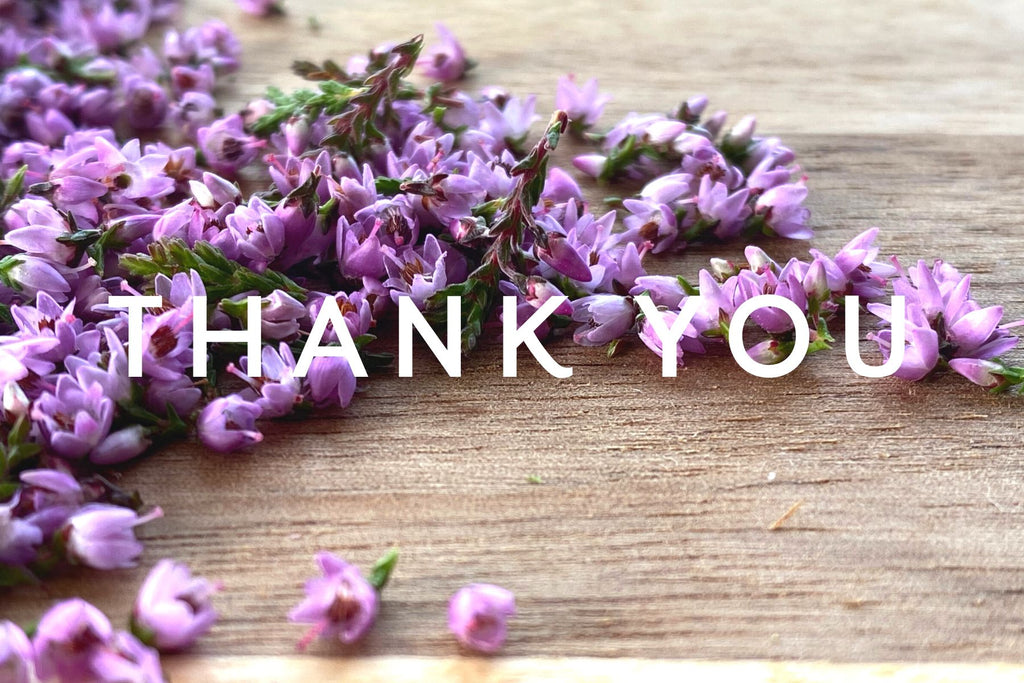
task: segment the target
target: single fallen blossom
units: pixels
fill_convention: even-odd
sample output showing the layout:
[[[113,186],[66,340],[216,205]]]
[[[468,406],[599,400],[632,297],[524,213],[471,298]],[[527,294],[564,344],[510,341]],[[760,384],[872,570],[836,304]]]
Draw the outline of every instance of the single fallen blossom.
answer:
[[[358,568],[329,552],[321,551],[314,558],[323,575],[309,580],[305,585],[306,598],[290,612],[289,618],[292,622],[313,624],[311,628],[298,644],[298,649],[303,650],[317,637],[330,640],[337,640],[344,644],[352,644],[362,639],[374,624],[379,608],[379,594],[388,581],[397,560],[397,551],[390,551],[376,563],[369,578],[365,578]]]
[[[83,600],[77,598],[56,604],[41,618],[33,639],[36,662],[36,674],[40,680],[116,682],[129,680],[144,683],[163,683],[164,679],[156,651],[148,648],[127,632],[115,632],[106,616],[96,608]]]
[[[217,614],[212,605],[212,598],[223,586],[203,578],[193,576],[186,565],[167,559],[158,562],[149,573],[139,591],[132,613],[131,630],[139,640],[163,652],[172,652],[187,649],[210,630],[217,618]]]
[[[237,0],[237,4],[242,11],[253,16],[264,17],[283,13],[283,9],[277,0]]]
[[[31,643],[21,628],[9,621],[1,621],[0,626],[0,680],[9,683],[30,683],[34,680],[35,656]]]
[[[133,568],[144,547],[135,537],[134,528],[162,516],[162,510],[158,507],[141,516],[132,510],[117,506],[97,503],[86,506],[71,516],[59,534],[71,562],[99,569]]]
[[[507,621],[516,612],[514,595],[506,589],[492,584],[476,583],[462,588],[453,595],[449,603],[448,618],[449,629],[460,643],[468,649],[484,653],[494,653],[502,647],[507,637]]]
[[[444,24],[437,23],[436,29],[441,40],[438,44],[429,46],[417,62],[417,66],[424,75],[430,78],[447,83],[457,81],[463,77],[472,64],[466,57],[464,49],[451,31]]]

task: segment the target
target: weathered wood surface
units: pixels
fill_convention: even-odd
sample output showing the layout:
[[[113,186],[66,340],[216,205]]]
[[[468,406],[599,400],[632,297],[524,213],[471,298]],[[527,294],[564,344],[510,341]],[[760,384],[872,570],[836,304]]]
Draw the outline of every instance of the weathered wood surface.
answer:
[[[144,572],[161,556],[176,557],[225,582],[221,624],[196,650],[199,655],[289,655],[302,629],[285,621],[319,548],[330,548],[365,567],[391,544],[403,550],[378,626],[352,654],[450,656],[459,652],[445,629],[446,598],[466,581],[487,580],[515,590],[521,607],[505,652],[514,656],[612,656],[654,658],[1019,661],[1024,651],[1024,479],[1021,399],[996,398],[951,377],[914,385],[855,377],[839,351],[813,357],[787,379],[757,381],[724,357],[698,358],[676,379],[661,379],[659,359],[640,348],[615,358],[563,343],[553,353],[576,374],[558,381],[521,356],[519,379],[501,378],[500,349],[487,345],[465,363],[463,379],[450,379],[425,355],[417,358],[416,379],[372,378],[349,411],[269,428],[265,444],[253,454],[219,456],[179,444],[136,466],[123,480],[163,506],[167,518],[146,527],[147,553],[138,571],[80,574],[4,597],[0,616],[29,619],[54,598],[80,593],[114,613],[125,613]],[[865,227],[881,226],[884,249],[911,259],[943,257],[971,273],[979,301],[1004,304],[1010,318],[1024,317],[1024,231],[1019,213],[1024,189],[1024,13],[1013,0],[998,2],[627,2],[338,3],[288,1],[289,17],[267,22],[241,17],[230,2],[191,2],[187,19],[218,15],[238,29],[246,48],[245,64],[231,94],[240,103],[270,83],[293,85],[286,66],[293,57],[340,58],[380,41],[431,32],[434,19],[447,21],[480,64],[472,85],[503,84],[519,92],[539,92],[539,112],[550,110],[556,78],[567,71],[598,78],[616,97],[606,122],[630,110],[666,110],[697,91],[738,115],[751,112],[795,149],[808,175],[819,249],[834,250]],[[693,275],[711,253],[738,256],[739,244],[660,262],[659,269]],[[192,660],[176,664],[180,680],[205,680]],[[802,253],[808,245],[770,242],[767,249],[785,255]],[[765,528],[800,499],[804,505],[775,532]],[[221,660],[209,660],[210,668],[233,680]],[[306,25],[311,13],[324,25],[316,35]],[[316,654],[344,652],[318,643]]]

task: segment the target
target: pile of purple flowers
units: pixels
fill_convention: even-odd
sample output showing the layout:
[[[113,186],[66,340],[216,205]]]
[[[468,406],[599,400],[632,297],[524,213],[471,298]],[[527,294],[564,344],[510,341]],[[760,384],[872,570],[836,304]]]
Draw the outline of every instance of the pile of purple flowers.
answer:
[[[238,67],[239,43],[218,21],[181,31],[168,28],[159,53],[140,40],[151,27],[170,18],[176,5],[168,0],[12,1],[1,3],[0,191],[0,586],[33,579],[66,562],[104,569],[133,565],[141,550],[132,529],[161,513],[138,514],[140,501],[112,488],[95,473],[194,432],[209,449],[228,452],[261,441],[264,421],[312,409],[347,407],[356,390],[356,374],[342,356],[317,357],[306,376],[296,376],[296,358],[325,302],[336,304],[367,368],[389,363],[375,344],[405,297],[435,323],[444,323],[446,296],[463,296],[461,340],[467,353],[496,320],[501,295],[517,297],[520,322],[554,297],[568,297],[539,332],[553,338],[570,329],[577,344],[615,348],[633,338],[662,355],[660,335],[635,298],[648,293],[668,328],[690,298],[700,295],[699,309],[679,340],[676,358],[703,353],[729,340],[731,317],[743,302],[763,293],[785,297],[808,316],[812,351],[830,348],[830,323],[851,294],[884,322],[872,336],[886,356],[891,346],[889,292],[906,296],[907,348],[898,376],[916,381],[945,366],[990,389],[1021,391],[1024,371],[998,360],[1018,342],[998,307],[983,307],[970,298],[969,280],[944,263],[905,269],[878,257],[877,230],[868,230],[833,256],[812,250],[809,259],[777,263],[758,247],[747,247],[745,264],[716,260],[693,281],[647,273],[648,255],[685,249],[690,244],[766,235],[810,239],[805,182],[792,151],[774,137],[757,137],[751,116],[727,129],[725,112],[708,112],[706,97],[689,98],[671,115],[630,115],[603,134],[593,132],[608,99],[591,80],[581,86],[568,76],[557,85],[557,111],[534,145],[535,101],[492,86],[475,92],[457,87],[471,65],[456,38],[442,28],[440,42],[424,51],[421,39],[384,44],[343,64],[298,62],[294,68],[311,86],[288,94],[273,88],[242,111],[221,116],[215,99],[218,76]],[[606,183],[624,177],[647,183],[617,209],[594,213],[572,174],[549,163],[551,150],[570,132],[594,143],[596,152],[575,158],[575,168]],[[193,367],[190,332],[197,314],[215,331],[245,328],[248,295],[261,297],[261,376],[248,377],[251,359],[231,343],[213,343],[204,368]],[[751,317],[763,337],[749,352],[760,363],[780,362],[793,346],[793,321],[777,309],[761,309]],[[109,301],[111,295],[160,297],[142,316],[142,378],[128,380],[129,313]],[[263,179],[260,191],[245,193],[235,181],[241,176]],[[339,341],[340,323],[326,330],[325,342]]]
[[[107,616],[94,606],[78,598],[58,602],[43,615],[30,638],[16,625],[8,621],[0,622],[0,678],[11,683],[29,683],[33,680],[70,682],[75,681],[137,681],[145,683],[162,683],[165,679],[160,666],[159,652],[176,652],[191,646],[211,628],[217,617],[210,600],[220,590],[220,586],[202,578],[194,577],[186,566],[163,559],[150,572],[139,591],[131,617],[129,630],[116,631]]]

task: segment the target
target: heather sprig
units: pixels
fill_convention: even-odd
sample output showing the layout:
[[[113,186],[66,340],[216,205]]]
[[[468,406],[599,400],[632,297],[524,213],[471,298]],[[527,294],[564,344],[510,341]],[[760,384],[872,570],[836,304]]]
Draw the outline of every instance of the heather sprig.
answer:
[[[125,254],[120,259],[120,266],[133,275],[152,278],[157,275],[172,277],[176,274],[194,272],[203,280],[208,298],[219,300],[254,291],[262,295],[268,295],[275,291],[282,291],[303,301],[308,291],[283,274],[268,270],[258,273],[225,257],[222,251],[206,242],[197,242],[191,248],[181,239],[171,239],[163,242],[155,242],[149,245],[149,254]]]
[[[441,322],[448,296],[461,296],[463,301],[462,346],[466,354],[475,347],[495,300],[501,274],[525,292],[528,269],[524,259],[523,242],[530,237],[541,254],[550,254],[550,240],[547,233],[537,225],[532,209],[539,201],[544,188],[549,154],[556,149],[560,138],[568,126],[568,116],[560,111],[554,114],[541,139],[526,157],[510,170],[509,175],[516,180],[510,194],[494,204],[491,224],[478,227],[477,221],[470,219],[468,235],[473,241],[481,239],[489,244],[480,260],[480,264],[463,282],[452,285],[434,294],[426,303],[426,310],[436,322]]]
[[[287,94],[275,88],[268,90],[268,99],[274,108],[251,124],[253,133],[265,137],[276,132],[287,121],[299,117],[310,121],[326,115],[329,134],[320,141],[321,145],[335,147],[358,157],[373,142],[383,142],[384,136],[376,122],[379,113],[385,120],[390,117],[393,103],[401,99],[413,99],[419,92],[402,81],[411,73],[422,48],[423,40],[422,35],[389,49],[385,58],[369,66],[379,68],[356,78],[352,78],[331,61],[320,67],[308,62],[296,62],[294,69],[299,75],[318,82],[317,90],[303,89]]]

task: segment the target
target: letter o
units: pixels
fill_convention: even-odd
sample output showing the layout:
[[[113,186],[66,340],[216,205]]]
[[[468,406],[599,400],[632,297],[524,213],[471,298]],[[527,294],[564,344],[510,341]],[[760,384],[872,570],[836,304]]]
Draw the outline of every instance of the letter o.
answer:
[[[779,295],[772,294],[756,296],[743,302],[734,313],[730,323],[729,346],[734,359],[740,367],[750,374],[762,378],[777,378],[788,374],[797,368],[805,357],[809,347],[810,335],[804,312],[792,301]],[[743,327],[749,316],[756,310],[769,307],[780,309],[790,317],[794,325],[795,337],[793,350],[786,359],[776,364],[764,365],[751,358],[746,349],[743,339]]]

